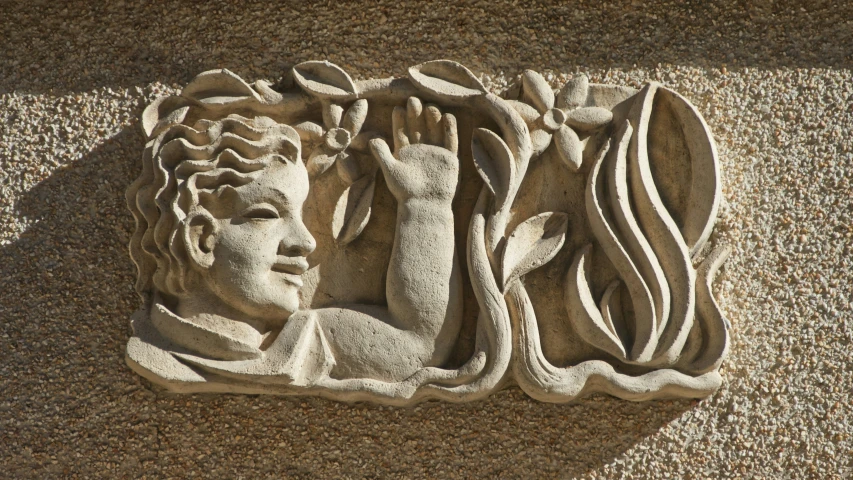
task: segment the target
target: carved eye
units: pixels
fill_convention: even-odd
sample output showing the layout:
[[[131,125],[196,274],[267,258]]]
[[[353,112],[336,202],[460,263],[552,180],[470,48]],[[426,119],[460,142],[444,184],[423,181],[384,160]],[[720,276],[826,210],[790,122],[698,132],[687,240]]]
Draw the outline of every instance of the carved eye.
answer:
[[[270,205],[266,204],[259,204],[251,206],[242,213],[243,217],[251,219],[276,219],[280,218],[278,211]]]

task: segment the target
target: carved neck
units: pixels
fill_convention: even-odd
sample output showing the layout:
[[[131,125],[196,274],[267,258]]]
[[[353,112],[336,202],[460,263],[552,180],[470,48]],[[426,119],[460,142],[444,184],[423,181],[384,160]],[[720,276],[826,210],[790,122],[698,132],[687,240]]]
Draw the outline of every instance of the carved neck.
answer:
[[[196,297],[183,298],[178,302],[176,313],[188,321],[216,332],[222,333],[250,344],[260,344],[263,337],[270,329],[268,321],[251,317],[223,302],[218,297],[206,296],[202,298]]]

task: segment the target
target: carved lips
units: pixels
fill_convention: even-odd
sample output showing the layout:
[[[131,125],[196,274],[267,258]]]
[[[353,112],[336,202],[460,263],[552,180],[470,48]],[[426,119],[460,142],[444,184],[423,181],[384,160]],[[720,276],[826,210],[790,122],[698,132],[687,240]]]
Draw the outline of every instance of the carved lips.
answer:
[[[273,272],[281,273],[286,281],[298,287],[303,287],[303,282],[301,277],[309,268],[307,260],[303,257],[287,257],[279,256],[276,262],[271,268]]]

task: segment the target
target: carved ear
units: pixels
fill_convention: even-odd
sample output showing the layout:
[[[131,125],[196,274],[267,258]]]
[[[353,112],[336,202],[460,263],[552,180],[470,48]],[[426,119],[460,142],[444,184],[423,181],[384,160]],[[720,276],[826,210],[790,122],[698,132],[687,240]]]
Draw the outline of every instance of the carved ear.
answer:
[[[201,270],[205,270],[211,267],[214,259],[213,250],[217,238],[215,238],[217,231],[215,219],[207,212],[196,212],[187,217],[185,221],[184,236],[184,242],[188,257],[193,268]]]

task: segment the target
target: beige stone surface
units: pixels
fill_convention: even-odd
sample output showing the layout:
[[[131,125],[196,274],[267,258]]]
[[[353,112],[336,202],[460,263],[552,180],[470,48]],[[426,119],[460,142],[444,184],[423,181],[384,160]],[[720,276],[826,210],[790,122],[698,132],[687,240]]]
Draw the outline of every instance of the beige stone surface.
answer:
[[[850,304],[853,150],[852,11],[843,3],[696,6],[647,2],[625,5],[464,4],[302,5],[292,9],[275,5],[114,4],[109,7],[75,3],[3,4],[0,37],[9,47],[0,52],[0,270],[0,478],[125,477],[329,477],[786,478],[846,478],[853,474],[853,346],[853,317]],[[569,405],[540,404],[513,388],[467,406],[430,403],[408,409],[264,396],[177,396],[154,388],[122,365],[136,299],[133,292],[134,270],[124,250],[133,227],[123,203],[123,190],[137,174],[142,141],[137,118],[151,99],[177,91],[199,72],[225,66],[245,78],[275,81],[290,65],[325,57],[361,79],[404,75],[403,67],[434,58],[452,58],[470,67],[488,89],[500,90],[515,82],[525,68],[536,68],[554,88],[581,71],[593,82],[636,87],[655,80],[691,99],[715,133],[722,163],[724,201],[714,241],[727,241],[735,248],[716,285],[721,305],[734,327],[730,357],[722,367],[723,387],[707,400],[634,403],[598,395]],[[553,358],[570,361],[570,354],[551,341],[560,331],[543,334],[543,348]]]

